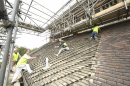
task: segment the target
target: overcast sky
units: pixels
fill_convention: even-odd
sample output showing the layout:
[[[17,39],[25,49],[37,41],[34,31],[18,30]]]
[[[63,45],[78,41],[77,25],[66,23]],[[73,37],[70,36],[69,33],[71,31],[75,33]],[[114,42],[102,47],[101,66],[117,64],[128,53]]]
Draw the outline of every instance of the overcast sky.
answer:
[[[30,11],[35,13],[47,19],[51,18],[49,17],[53,15],[54,15],[55,12],[59,10],[68,0],[33,0],[35,1],[47,8],[52,11],[52,12],[51,12],[47,10],[41,6],[37,4],[34,2],[32,3],[32,7],[33,6],[38,9],[41,10],[42,12],[41,12],[40,12],[33,8],[30,8]],[[17,35],[18,39],[16,39],[16,41],[15,45],[18,45],[20,47],[22,46],[30,49],[37,48],[43,45],[44,44],[49,41],[49,38],[48,38],[50,34],[49,33],[44,36],[46,37],[41,37],[33,35],[29,35],[29,34],[22,33],[22,35]],[[47,20],[41,18],[37,16],[36,16],[29,12],[28,14],[32,16],[29,17],[32,17],[42,21],[42,22],[46,22]],[[28,5],[27,5],[23,3],[22,8],[26,9],[27,11],[28,9]],[[28,18],[26,18],[25,22],[31,23],[30,22],[32,23],[30,24],[35,24]],[[45,27],[47,25],[45,25],[43,26],[43,25],[43,23],[36,21],[35,22],[40,26],[41,26]],[[22,1],[28,3],[26,4],[30,4],[31,0],[22,0]],[[9,0],[9,2],[14,3],[14,0]],[[43,13],[41,13],[44,12],[50,15],[50,16],[46,15]],[[22,15],[23,20],[24,18],[26,17]],[[25,9],[24,11],[23,9],[22,11],[26,13]],[[73,0],[73,4],[75,1],[77,0]],[[63,12],[62,10],[61,14]],[[64,11],[66,10],[65,8]],[[50,23],[49,21],[48,24]],[[53,11],[54,13],[52,13]]]

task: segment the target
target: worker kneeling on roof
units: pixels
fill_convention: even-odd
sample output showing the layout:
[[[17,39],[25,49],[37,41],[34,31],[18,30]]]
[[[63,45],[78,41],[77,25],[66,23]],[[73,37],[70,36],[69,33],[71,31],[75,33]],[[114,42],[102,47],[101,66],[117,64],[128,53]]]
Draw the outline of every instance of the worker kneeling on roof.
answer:
[[[91,41],[93,37],[96,41],[97,40],[98,32],[99,29],[101,32],[101,28],[100,30],[99,26],[96,25],[98,24],[95,24],[93,30],[92,34],[91,35],[90,41]]]
[[[29,54],[29,50],[26,50],[24,56],[23,54],[23,58],[22,56],[21,58],[18,62],[16,68],[17,68],[16,73],[15,73],[11,83],[12,86],[15,82],[16,84],[16,80],[18,76],[22,69],[24,69],[28,71],[29,73],[33,73],[33,72],[30,68],[29,64],[27,64],[27,60],[29,59],[30,60],[37,58],[35,57],[30,57]]]
[[[60,42],[59,46],[55,46],[55,48],[59,48],[61,46],[63,47],[59,50],[58,54],[54,54],[57,56],[64,50],[69,50],[69,48],[66,43],[67,42],[65,42],[60,38],[59,37],[59,42]]]

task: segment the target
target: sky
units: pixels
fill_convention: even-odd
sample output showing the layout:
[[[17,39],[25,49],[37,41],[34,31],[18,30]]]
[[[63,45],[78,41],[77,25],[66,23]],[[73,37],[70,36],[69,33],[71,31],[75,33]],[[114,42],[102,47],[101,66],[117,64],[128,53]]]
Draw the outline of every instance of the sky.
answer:
[[[20,47],[25,47],[30,49],[37,48],[38,48],[48,42],[48,40],[47,40],[43,37],[41,37],[33,35],[23,33],[23,34],[19,36],[18,34],[17,38],[18,37],[16,40],[15,46],[16,45],[18,45]],[[20,37],[20,38],[19,39],[19,37]]]
[[[53,16],[56,11],[58,11],[65,3],[68,2],[68,0],[33,0],[41,4],[41,5],[43,5],[44,7],[43,7],[34,2],[32,4],[33,7],[37,8],[37,9],[41,10],[42,12],[37,11],[37,10],[31,7],[30,10],[31,12],[34,12],[35,14],[37,14],[45,18],[48,19],[50,18],[50,16]],[[44,37],[35,36],[35,35],[29,35],[29,34],[25,34],[25,33],[23,33],[21,34],[21,33],[17,33],[18,35],[17,36],[16,42],[15,45],[18,45],[19,47],[25,47],[30,49],[33,49],[33,48],[38,48],[43,45],[49,41],[49,35],[51,35],[49,33],[46,33]],[[35,18],[43,22],[46,22],[47,20],[40,18],[40,17],[36,16],[31,13],[30,12],[28,13],[29,15],[28,16]],[[29,18],[26,18],[25,22],[30,23],[31,22],[31,24],[34,24],[35,25]],[[42,26],[44,28],[46,25],[43,26],[43,23],[37,21],[35,21],[37,23],[37,25]],[[22,8],[23,8],[27,10],[28,9],[28,5],[27,5],[23,3]],[[30,4],[31,0],[22,0],[24,2],[28,4]],[[14,3],[14,0],[9,0],[9,2]],[[26,17],[24,16],[26,14],[22,15],[23,20]],[[44,8],[45,7],[52,11],[52,12],[49,11]],[[64,10],[67,10],[65,9],[59,14],[60,15],[61,13],[63,13]],[[22,10],[24,12],[26,13],[28,11]],[[43,12],[47,13],[48,15],[46,15]],[[20,21],[23,21],[20,19]],[[50,22],[48,22],[48,25]],[[23,31],[23,29],[20,30]],[[52,12],[54,12],[53,14]],[[50,15],[49,17],[48,15]],[[8,11],[9,12],[9,11]],[[55,17],[56,18],[56,17]],[[19,28],[20,29],[20,28]],[[20,34],[20,35],[19,35]]]

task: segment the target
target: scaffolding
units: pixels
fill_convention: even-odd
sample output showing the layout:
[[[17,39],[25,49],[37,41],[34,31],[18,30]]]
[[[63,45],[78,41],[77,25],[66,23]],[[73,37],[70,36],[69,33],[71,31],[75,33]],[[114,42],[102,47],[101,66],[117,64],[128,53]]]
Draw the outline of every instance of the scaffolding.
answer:
[[[0,0],[0,20],[1,18],[0,25],[0,40],[1,50],[5,48],[3,59],[1,70],[0,79],[0,86],[3,86],[7,61],[9,50],[11,51],[10,59],[9,63],[8,70],[10,69],[10,63],[12,56],[15,41],[17,32],[20,33],[25,33],[40,36],[46,38],[43,40],[45,40],[50,37],[54,39],[60,37],[64,37],[68,35],[76,33],[80,31],[86,30],[93,27],[96,22],[98,24],[96,25],[101,25],[109,23],[115,21],[126,18],[127,20],[130,15],[130,0],[68,0],[60,9],[55,12],[42,5],[34,0],[30,0],[30,4],[26,3],[25,0],[15,0],[14,4],[10,2],[7,0]],[[7,86],[9,71],[7,74],[6,81],[5,85]],[[41,7],[42,9],[38,9],[33,5],[37,5]],[[49,14],[42,10],[43,8],[44,9],[51,13]],[[22,6],[24,5],[28,6],[28,10],[23,7]],[[36,10],[38,13],[34,12],[33,13],[30,9]],[[42,15],[37,14],[41,12]],[[13,33],[14,37],[11,37]],[[10,49],[10,45],[11,43],[11,47]]]
[[[47,28],[51,28],[50,29],[52,33],[52,37],[51,35],[52,39],[54,35],[55,38],[68,35],[76,32],[88,29],[93,27],[96,22],[98,24],[96,25],[101,25],[114,21],[118,20],[118,21],[123,18],[127,18],[126,19],[130,16],[129,11],[130,11],[129,8],[130,4],[129,6],[130,1],[128,0],[82,0],[80,1],[76,0],[77,2],[61,15],[63,17],[60,17],[56,20],[51,23]],[[61,35],[62,32],[64,32],[64,35],[63,34]],[[59,27],[54,27],[54,26],[60,26]],[[59,29],[59,28],[60,27],[60,30]]]

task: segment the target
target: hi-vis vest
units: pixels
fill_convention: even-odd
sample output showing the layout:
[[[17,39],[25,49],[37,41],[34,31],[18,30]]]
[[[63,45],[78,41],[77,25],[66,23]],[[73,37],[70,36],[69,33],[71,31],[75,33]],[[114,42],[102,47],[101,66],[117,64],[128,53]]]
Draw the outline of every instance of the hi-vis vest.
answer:
[[[17,65],[23,65],[27,63],[27,58],[20,57],[22,58],[18,61]],[[25,54],[24,53],[24,55],[25,55]]]
[[[64,41],[63,46],[66,47],[67,47],[67,45]],[[61,42],[60,43],[61,45]]]
[[[98,26],[95,26],[93,29],[94,32],[95,30],[98,34]]]
[[[13,60],[17,61],[19,56],[19,55],[18,51],[17,54],[13,53]]]

